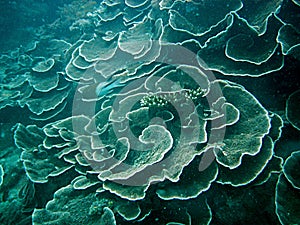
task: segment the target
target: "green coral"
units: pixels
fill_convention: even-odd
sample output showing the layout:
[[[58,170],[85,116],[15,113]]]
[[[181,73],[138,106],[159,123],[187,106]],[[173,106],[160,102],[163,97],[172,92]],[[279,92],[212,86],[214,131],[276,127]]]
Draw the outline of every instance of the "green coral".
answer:
[[[36,39],[0,56],[0,113],[3,120],[0,124],[1,155],[0,162],[0,192],[1,202],[0,224],[170,224],[294,224],[299,221],[299,157],[297,133],[299,129],[299,93],[296,80],[294,86],[288,81],[294,73],[284,71],[280,77],[264,76],[281,70],[284,66],[299,58],[299,1],[267,0],[262,3],[248,1],[232,0],[226,2],[208,1],[168,1],[105,0],[98,4],[94,1],[76,1],[59,8],[60,18],[54,22],[34,31]],[[276,102],[269,102],[269,88],[262,86],[266,80],[279,85]],[[288,93],[286,83],[294,93]],[[282,102],[286,102],[285,114],[282,106]],[[55,38],[58,29],[60,40]],[[8,130],[6,122],[12,123]],[[295,137],[294,141],[289,140],[289,136]],[[257,10],[250,9],[259,5]]]

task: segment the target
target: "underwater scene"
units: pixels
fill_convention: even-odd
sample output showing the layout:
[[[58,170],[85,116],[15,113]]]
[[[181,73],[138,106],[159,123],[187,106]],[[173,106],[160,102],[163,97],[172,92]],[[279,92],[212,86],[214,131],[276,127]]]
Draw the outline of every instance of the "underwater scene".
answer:
[[[48,0],[24,0],[2,1],[0,13],[0,225],[7,225],[245,225],[300,225],[300,0],[294,0]]]

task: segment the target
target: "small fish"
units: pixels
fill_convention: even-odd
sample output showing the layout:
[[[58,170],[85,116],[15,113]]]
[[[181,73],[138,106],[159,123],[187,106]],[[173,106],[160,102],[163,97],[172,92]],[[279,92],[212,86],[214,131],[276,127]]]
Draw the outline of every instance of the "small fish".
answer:
[[[99,83],[97,87],[96,86],[96,91],[95,91],[97,96],[101,97],[111,93],[114,89],[115,88],[122,87],[126,85],[125,83],[121,83],[121,79],[117,79],[113,81],[108,81]]]

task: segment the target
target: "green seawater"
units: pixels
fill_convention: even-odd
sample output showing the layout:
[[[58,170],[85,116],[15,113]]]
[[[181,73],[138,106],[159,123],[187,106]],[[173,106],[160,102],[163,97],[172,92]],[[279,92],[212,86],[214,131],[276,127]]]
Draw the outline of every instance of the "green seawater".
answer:
[[[69,225],[73,224],[110,225],[144,224],[149,225],[238,225],[282,225],[300,224],[300,49],[300,0],[267,0],[263,1],[241,0],[92,0],[17,0],[1,2],[0,18],[0,225]]]

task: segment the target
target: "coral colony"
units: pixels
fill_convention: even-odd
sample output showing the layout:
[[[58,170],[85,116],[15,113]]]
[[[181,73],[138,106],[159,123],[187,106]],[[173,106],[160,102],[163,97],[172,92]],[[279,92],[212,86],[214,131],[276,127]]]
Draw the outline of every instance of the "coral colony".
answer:
[[[66,33],[59,36],[45,32],[29,43],[0,57],[1,71],[0,109],[18,112],[25,117],[11,122],[5,132],[13,132],[13,145],[2,147],[10,152],[20,151],[18,170],[12,168],[8,162],[1,159],[0,172],[1,191],[7,195],[15,196],[16,201],[2,194],[1,221],[15,220],[15,224],[167,224],[298,224],[300,220],[299,174],[300,151],[296,149],[285,155],[276,150],[276,145],[281,136],[284,123],[293,125],[290,129],[300,130],[299,106],[300,92],[296,91],[287,100],[286,114],[267,108],[237,80],[230,81],[230,77],[245,77],[253,79],[269,75],[284,68],[285,57],[292,57],[299,61],[299,21],[295,15],[300,12],[299,1],[276,0],[268,1],[233,0],[227,1],[105,0],[100,3],[93,2],[87,12],[74,15],[71,6],[59,9],[66,21],[57,21],[44,29],[55,30],[64,26]],[[9,174],[14,171],[26,171],[15,185]],[[9,217],[10,204],[14,204],[16,217]],[[199,166],[205,159],[210,161],[201,172]],[[186,59],[185,51],[191,54]]]

